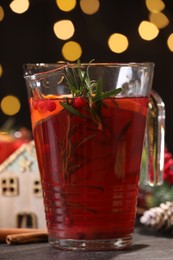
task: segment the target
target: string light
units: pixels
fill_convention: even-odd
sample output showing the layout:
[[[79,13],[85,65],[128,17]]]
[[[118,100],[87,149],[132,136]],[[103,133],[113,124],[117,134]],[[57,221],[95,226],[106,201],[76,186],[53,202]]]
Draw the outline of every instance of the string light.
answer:
[[[125,51],[128,47],[128,41],[127,37],[122,34],[116,33],[115,33],[111,35],[108,40],[108,45],[112,52],[119,53],[121,53]]]
[[[100,4],[99,0],[80,0],[80,5],[81,9],[85,14],[92,15],[94,14],[99,10]]]
[[[0,23],[4,18],[4,11],[1,5],[0,7]]]
[[[82,49],[79,43],[78,43],[74,41],[70,41],[66,43],[65,43],[62,49],[62,54],[66,60],[70,61],[74,61],[80,58],[82,54]]]
[[[2,65],[0,63],[0,77],[2,77],[3,71]]]
[[[169,20],[166,15],[160,12],[158,13],[151,13],[149,14],[149,18],[150,22],[151,22],[156,25],[158,29],[162,29],[166,27],[169,23]]]
[[[146,0],[146,6],[149,11],[155,13],[162,12],[160,11],[164,10],[165,6],[164,2],[160,0]]]
[[[18,98],[12,95],[7,95],[9,96],[5,96],[2,100],[0,105],[1,107],[2,112],[7,115],[11,116],[17,114],[19,111],[21,106],[20,102]]]
[[[67,12],[71,11],[75,8],[76,4],[76,0],[56,0],[56,3],[59,9],[65,12]]]
[[[72,21],[68,20],[63,20],[56,22],[53,27],[54,32],[57,38],[64,40],[66,40],[72,37],[74,33],[75,30]]]
[[[173,33],[171,34],[170,34],[167,40],[167,45],[170,51],[173,52]]]
[[[29,1],[27,0],[14,0],[10,3],[10,7],[12,11],[19,14],[23,13],[27,11],[30,5]]]
[[[154,39],[158,36],[159,31],[157,27],[152,23],[148,21],[142,21],[139,26],[138,29],[139,34],[141,38],[145,40],[150,41]]]

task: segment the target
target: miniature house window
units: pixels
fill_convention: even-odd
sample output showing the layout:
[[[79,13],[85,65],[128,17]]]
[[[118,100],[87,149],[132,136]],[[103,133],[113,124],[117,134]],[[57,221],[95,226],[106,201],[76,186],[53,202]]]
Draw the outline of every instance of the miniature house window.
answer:
[[[17,228],[37,228],[37,218],[35,214],[33,213],[29,213],[23,212],[25,213],[20,212],[22,213],[18,213],[17,216]]]
[[[1,195],[6,196],[14,196],[18,195],[19,191],[18,186],[18,178],[16,177],[4,177],[0,179],[0,189]]]
[[[42,197],[42,192],[41,181],[38,179],[37,179],[33,181],[33,193],[35,197]]]

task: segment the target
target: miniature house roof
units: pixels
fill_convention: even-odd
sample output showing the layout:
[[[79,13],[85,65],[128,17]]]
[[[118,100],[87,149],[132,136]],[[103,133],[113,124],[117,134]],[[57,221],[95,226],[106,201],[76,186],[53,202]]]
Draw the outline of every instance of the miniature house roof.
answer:
[[[36,157],[35,144],[33,140],[31,141],[23,144],[13,153],[2,163],[0,165],[0,174],[5,171],[11,171],[16,172],[14,171],[19,171],[19,167],[20,169],[20,171],[24,171],[37,172],[39,171]]]

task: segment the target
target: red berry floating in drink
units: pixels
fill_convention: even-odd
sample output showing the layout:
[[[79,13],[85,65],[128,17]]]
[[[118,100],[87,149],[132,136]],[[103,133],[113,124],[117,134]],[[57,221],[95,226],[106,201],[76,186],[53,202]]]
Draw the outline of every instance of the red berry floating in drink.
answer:
[[[73,103],[73,107],[77,109],[81,108],[86,105],[86,100],[85,99],[80,97],[76,97],[75,99],[74,97]]]
[[[51,112],[55,110],[56,108],[56,103],[54,101],[50,100],[49,100],[46,105],[47,110]]]

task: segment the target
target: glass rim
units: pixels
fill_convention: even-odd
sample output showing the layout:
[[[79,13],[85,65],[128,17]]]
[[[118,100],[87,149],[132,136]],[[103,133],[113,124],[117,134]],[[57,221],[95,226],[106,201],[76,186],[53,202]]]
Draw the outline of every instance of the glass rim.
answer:
[[[77,63],[63,62],[59,62],[55,63],[25,63],[23,64],[24,76],[25,79],[31,78],[32,79],[36,79],[43,75],[51,75],[58,71],[61,71],[66,68],[76,68],[80,65],[76,62]],[[145,62],[94,62],[80,63],[81,68],[97,67],[113,67],[118,68],[123,67],[136,68],[134,67],[145,68],[154,68],[155,64],[154,62],[147,61]],[[39,68],[43,68],[48,69],[45,71],[41,71],[37,72],[36,69],[38,69]],[[34,69],[35,69],[35,72],[30,72]]]

